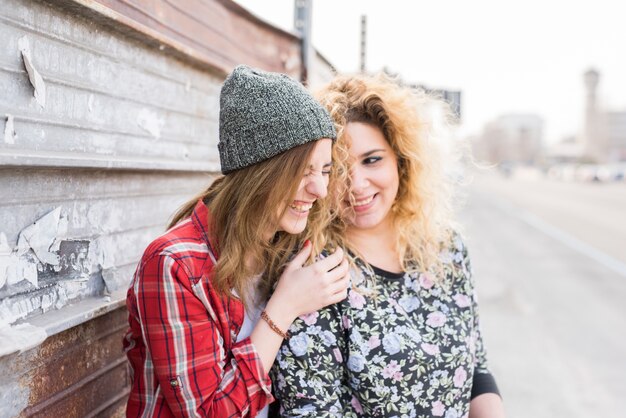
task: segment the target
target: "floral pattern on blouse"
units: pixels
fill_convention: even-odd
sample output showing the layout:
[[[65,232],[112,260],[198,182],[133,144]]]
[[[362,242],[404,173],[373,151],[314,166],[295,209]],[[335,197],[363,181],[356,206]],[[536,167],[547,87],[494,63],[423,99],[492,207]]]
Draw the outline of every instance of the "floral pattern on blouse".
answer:
[[[445,279],[436,282],[428,272],[395,274],[369,269],[358,259],[352,273],[352,286],[343,302],[300,317],[290,327],[291,338],[283,343],[271,373],[276,398],[280,401],[282,417],[387,417],[410,418],[433,417],[456,418],[467,417],[474,373],[488,373],[485,351],[480,333],[476,299],[467,250],[459,237],[455,236],[449,249],[439,254],[445,266]]]

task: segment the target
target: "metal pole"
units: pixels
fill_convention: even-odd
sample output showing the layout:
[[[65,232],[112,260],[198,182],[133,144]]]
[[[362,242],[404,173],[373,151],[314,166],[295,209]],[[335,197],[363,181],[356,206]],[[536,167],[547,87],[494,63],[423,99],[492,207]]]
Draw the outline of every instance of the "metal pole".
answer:
[[[361,32],[360,47],[361,45],[360,52],[360,70],[363,74],[366,70],[366,46],[367,24],[367,15],[361,15]]]
[[[301,39],[301,73],[300,77],[303,84],[307,83],[309,77],[308,77],[312,62],[313,52],[311,36],[312,18],[312,0],[295,0],[294,6],[294,26],[295,30],[299,35]]]

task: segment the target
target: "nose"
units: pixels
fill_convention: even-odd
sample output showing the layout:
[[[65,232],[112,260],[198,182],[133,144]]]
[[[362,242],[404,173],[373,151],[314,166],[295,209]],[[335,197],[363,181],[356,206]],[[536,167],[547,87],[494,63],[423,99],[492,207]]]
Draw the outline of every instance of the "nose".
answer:
[[[357,195],[361,193],[366,189],[368,185],[368,181],[366,176],[364,172],[360,168],[357,164],[351,168],[350,173],[350,190],[352,194]]]
[[[316,198],[322,198],[326,197],[328,184],[327,177],[320,172],[310,176],[307,179],[307,183],[305,188],[308,193]]]

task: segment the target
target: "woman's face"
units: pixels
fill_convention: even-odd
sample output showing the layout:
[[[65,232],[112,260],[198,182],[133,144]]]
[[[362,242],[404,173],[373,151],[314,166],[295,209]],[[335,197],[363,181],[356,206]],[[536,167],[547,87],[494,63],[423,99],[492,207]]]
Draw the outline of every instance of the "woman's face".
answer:
[[[351,141],[349,152],[351,161],[350,178],[351,185],[350,192],[352,199],[344,198],[344,204],[352,208],[347,214],[349,227],[363,230],[374,229],[391,220],[391,208],[397,196],[399,184],[397,157],[380,129],[373,125],[357,122],[351,122],[346,125],[345,130]]]
[[[325,138],[317,141],[315,147],[305,170],[304,176],[301,180],[294,199],[288,206],[279,221],[279,231],[284,231],[291,234],[299,234],[306,228],[309,212],[315,201],[326,196],[330,171],[332,163],[332,139]]]

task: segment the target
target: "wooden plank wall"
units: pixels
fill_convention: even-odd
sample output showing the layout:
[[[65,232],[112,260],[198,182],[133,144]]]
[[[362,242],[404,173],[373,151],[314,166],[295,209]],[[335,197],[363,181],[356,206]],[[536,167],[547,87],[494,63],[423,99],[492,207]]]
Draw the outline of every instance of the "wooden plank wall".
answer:
[[[45,416],[50,417],[119,416],[123,413],[128,385],[128,372],[120,341],[126,328],[125,290],[144,247],[164,229],[168,218],[178,206],[208,184],[218,172],[217,127],[220,85],[226,73],[239,62],[271,70],[299,74],[298,39],[261,21],[230,1],[66,0],[53,1],[3,0],[0,9],[0,210],[0,416]],[[36,100],[21,49],[28,42],[31,64],[41,76],[45,89],[43,105]]]
[[[206,65],[226,74],[235,66],[242,63],[272,71],[287,73],[296,79],[300,73],[300,49],[299,38],[295,35],[270,25],[231,0],[160,0],[156,1],[136,0],[58,0],[54,3],[75,10],[84,8],[83,12],[93,12],[89,15],[98,21],[108,18],[121,23],[140,34],[140,39],[146,38],[158,43],[159,47],[173,50],[183,54],[186,60],[193,60],[200,65]]]

